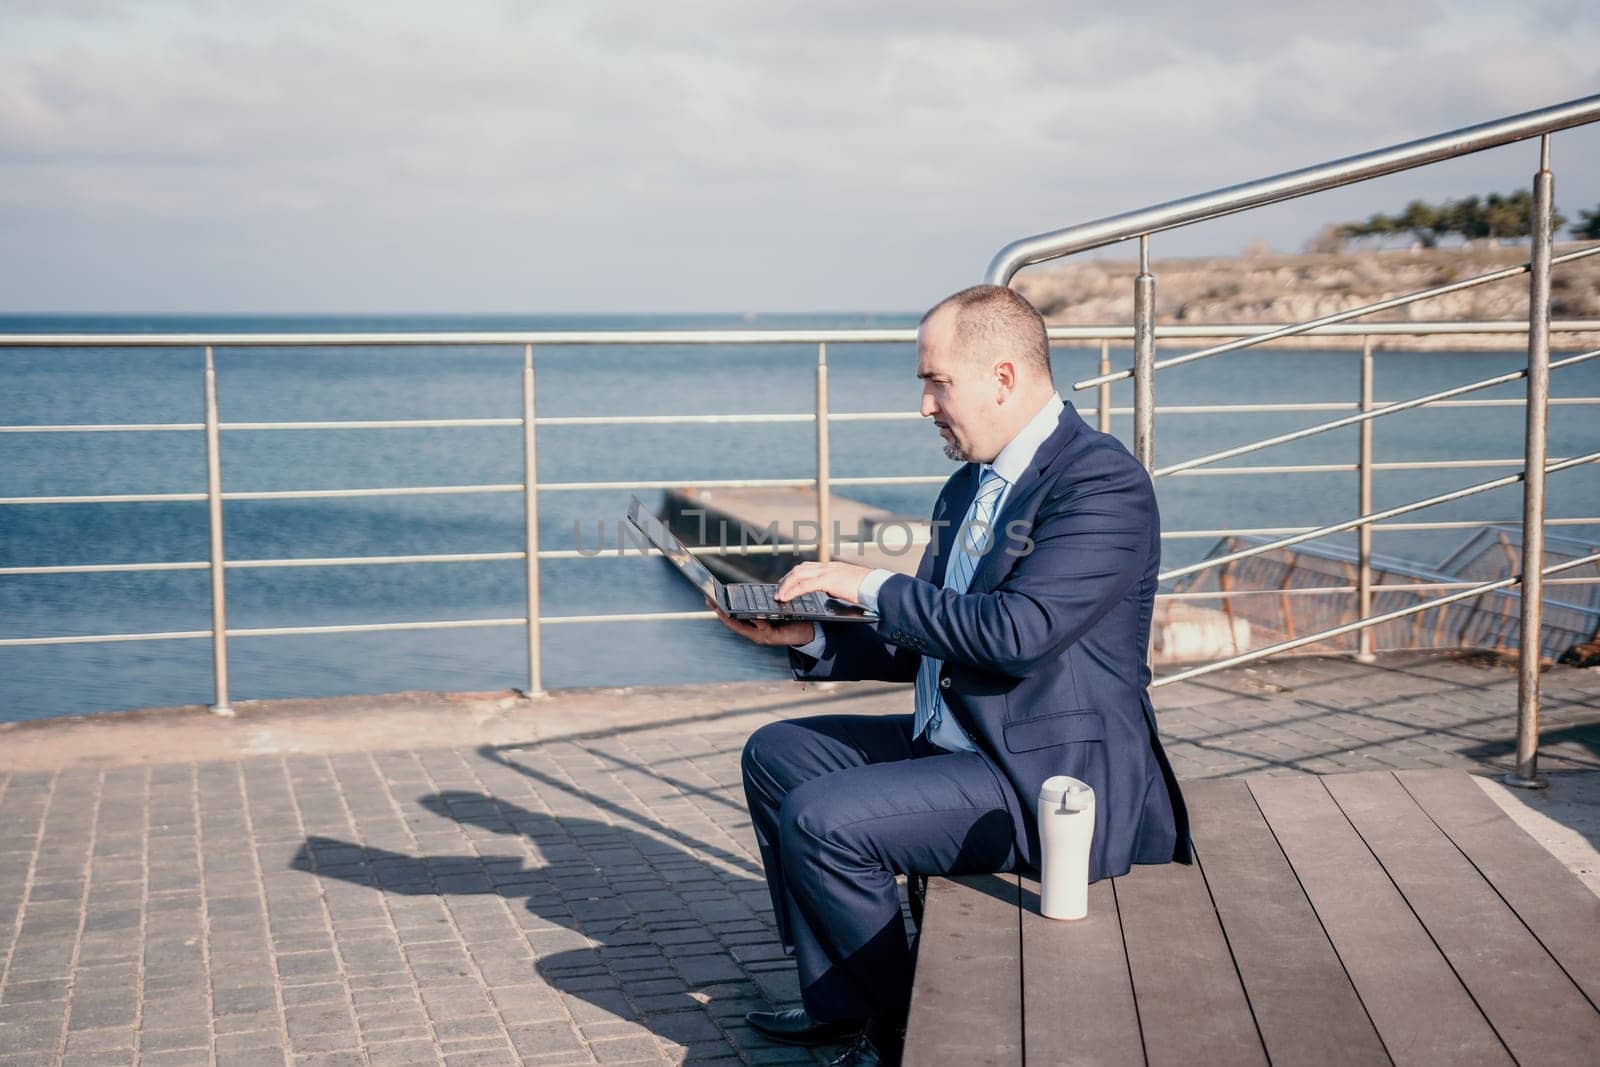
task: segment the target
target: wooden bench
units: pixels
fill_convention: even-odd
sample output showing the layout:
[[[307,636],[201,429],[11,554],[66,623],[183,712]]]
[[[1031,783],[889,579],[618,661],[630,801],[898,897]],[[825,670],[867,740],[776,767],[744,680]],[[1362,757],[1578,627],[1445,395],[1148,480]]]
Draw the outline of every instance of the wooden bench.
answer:
[[[907,1037],[906,1064],[1355,1064],[1600,1063],[1600,899],[1516,824],[1462,771],[1404,771],[1187,783],[1196,865],[1136,866],[1127,876],[1091,885],[1089,918],[1075,922],[1047,921],[1038,912],[1037,882],[1014,874],[930,880]]]

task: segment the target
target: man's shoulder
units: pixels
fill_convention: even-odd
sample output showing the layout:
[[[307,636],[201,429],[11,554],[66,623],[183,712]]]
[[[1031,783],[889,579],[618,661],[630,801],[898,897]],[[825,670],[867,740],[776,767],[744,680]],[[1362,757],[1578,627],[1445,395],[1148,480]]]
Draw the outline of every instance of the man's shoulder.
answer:
[[[1101,482],[1106,489],[1123,489],[1135,492],[1154,491],[1149,474],[1121,441],[1112,435],[1085,427],[1054,459],[1046,476],[1055,481],[1057,488],[1062,489],[1085,482]]]

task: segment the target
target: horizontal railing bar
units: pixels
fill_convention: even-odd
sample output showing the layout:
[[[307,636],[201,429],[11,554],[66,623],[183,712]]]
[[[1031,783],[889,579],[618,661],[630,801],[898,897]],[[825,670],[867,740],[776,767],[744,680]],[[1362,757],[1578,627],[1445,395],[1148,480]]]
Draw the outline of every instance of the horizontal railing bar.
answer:
[[[310,635],[445,629],[527,626],[527,618],[460,619],[421,622],[229,629],[229,636],[253,637]],[[667,621],[682,619],[715,619],[715,613],[710,611],[630,613],[564,616],[541,616],[540,626],[596,622]]]
[[[74,424],[10,425],[0,426],[0,433],[99,433],[122,432],[183,432],[200,431],[204,429],[204,423],[171,423],[167,424]]]
[[[508,427],[522,426],[521,418],[499,417],[470,418],[296,421],[286,422],[219,422],[219,431],[277,431],[403,429]]]
[[[912,328],[844,329],[817,330],[461,331],[395,331],[123,334],[0,334],[0,347],[213,347],[217,349],[263,347],[356,347],[430,345],[470,347],[488,346],[687,345],[691,346],[746,344],[880,343],[913,342],[917,332]],[[1100,337],[1090,329],[1084,336]]]
[[[231,637],[292,636],[494,627],[526,626],[526,617],[315,626],[231,628],[226,633]],[[210,630],[0,639],[0,647],[11,647],[209,638]],[[1158,600],[1178,601],[1228,599],[1257,596],[1351,595],[1356,589],[1351,586],[1156,594]],[[708,620],[716,617],[711,611],[678,611],[541,617],[541,625],[645,621]],[[1467,589],[1477,593],[1492,592],[1517,581],[1513,578],[1494,583],[1411,583],[1374,586],[1375,593]],[[1544,584],[1554,586],[1600,584],[1600,576],[1578,578],[1549,580]],[[1546,604],[1600,616],[1600,607],[1552,601],[1547,597]],[[1598,554],[1545,570],[1547,575],[1600,559]],[[1436,601],[1420,607],[1427,608],[1440,604]]]
[[[224,501],[254,501],[308,499],[333,499],[410,496],[495,494],[522,493],[525,487],[518,483],[476,485],[360,488],[350,489],[261,491],[231,491],[221,494]]]
[[[519,418],[478,418],[393,420],[343,420],[299,422],[246,422],[218,424],[221,431],[303,431],[513,427],[522,425]],[[535,418],[536,426],[748,424],[814,424],[816,416],[802,412],[748,415],[614,415]],[[1354,402],[1320,402],[1312,403],[1223,404],[1207,405],[1156,405],[1157,415],[1287,413],[1360,410]],[[79,425],[0,426],[0,433],[76,433],[182,431],[202,431],[204,424],[87,424]],[[828,422],[916,421],[926,417],[915,411],[829,413]],[[1524,407],[1524,398],[1505,399],[1436,402],[1437,408]],[[1600,397],[1552,397],[1550,405],[1600,406]],[[1108,407],[1111,415],[1131,415],[1132,407]]]
[[[1159,371],[1270,342],[1313,332],[1319,327],[1340,324],[1359,318],[1528,273],[1532,269],[1530,263],[1524,263],[1453,282],[1420,290],[1253,335],[1156,362],[1153,367]],[[1129,368],[1103,374],[1074,383],[1073,390],[1077,391],[1133,377],[1133,370]],[[1600,244],[1554,257],[1551,261],[1552,266],[1573,262],[1600,253]]]
[[[1384,519],[1519,483],[1525,476],[1518,474],[1479,483],[1446,493],[1383,510],[1290,536],[1274,541],[1164,572],[1157,577],[1165,581],[1306,541],[1352,529],[1361,525],[1375,523]],[[1600,460],[1600,451],[1546,465],[1545,474],[1553,473]]]
[[[364,488],[354,489],[262,491],[231,491],[220,494],[225,501],[254,501],[300,499],[323,499],[501,493],[520,493],[525,488],[520,484],[478,485]],[[205,501],[205,493],[174,493],[170,494],[138,494],[0,498],[1,505],[179,502]]]
[[[556,625],[594,623],[716,619],[714,611],[691,611],[643,613],[625,613],[545,617],[541,619],[541,625]]]
[[[105,564],[20,566],[0,567],[0,576],[81,574],[94,573],[131,573],[198,570],[208,569],[209,563],[202,561]]]
[[[224,501],[255,501],[301,499],[331,499],[431,495],[501,494],[523,492],[522,485],[495,485],[429,486],[322,490],[232,491],[222,494]],[[671,489],[687,486],[706,488],[813,487],[815,479],[726,479],[710,480],[676,479],[656,481],[544,483],[538,491],[595,491],[629,489]],[[134,494],[122,495],[0,498],[0,505],[162,502],[184,502],[203,501],[206,495],[198,493]],[[915,476],[836,477],[830,480],[838,486],[944,484],[949,475],[919,475]],[[1295,467],[1266,467],[1258,468],[1225,468],[1200,474],[1290,473],[1303,470]],[[1327,465],[1302,468],[1306,472],[1352,470],[1353,466]],[[1509,466],[1507,461],[1469,461],[1460,466]],[[1444,464],[1416,463],[1417,470]]]
[[[1002,247],[990,261],[984,280],[1005,286],[1022,267],[1126,240],[1411,169],[1535,136],[1588,123],[1600,118],[1600,96],[1593,96],[1275,175],[1015,240]]]
[[[231,569],[280,568],[487,562],[524,560],[527,555],[519,550],[510,552],[328,557],[292,557],[272,559],[225,560],[224,567]],[[203,561],[175,562],[21,566],[0,567],[0,576],[79,574],[120,572],[133,573],[207,569],[209,564]],[[816,543],[808,541],[797,544],[732,544],[688,547],[692,555],[767,555],[816,550]],[[538,559],[567,559],[630,555],[663,555],[653,548],[648,551],[630,543],[622,552],[610,547],[594,550],[544,550],[537,553]],[[840,536],[839,544],[860,544],[860,538]],[[913,538],[912,544],[925,543],[925,539]]]
[[[482,562],[525,559],[523,552],[501,553],[430,554],[424,555],[373,556],[228,560],[223,564],[226,569],[248,569],[265,568]],[[0,576],[81,574],[96,573],[140,573],[207,569],[210,564],[204,561],[0,567]]]
[[[308,430],[521,427],[522,419],[509,418],[481,418],[286,422],[221,423],[219,429],[227,431],[293,431]],[[742,423],[815,423],[815,415],[806,413],[772,413],[774,414],[643,415],[557,416],[535,418],[535,426],[621,425],[647,425]]]
[[[1358,464],[1307,464],[1305,465],[1273,465],[1226,467],[1198,469],[1178,472],[1172,477],[1204,477],[1270,474],[1309,473],[1340,473],[1356,471]]]
[[[1479,585],[1414,605],[1382,613],[1305,636],[1296,638],[1163,677],[1153,679],[1149,686],[1154,688],[1256,661],[1283,652],[1379,625],[1517,584],[1522,577],[1514,576]],[[1600,561],[1600,552],[1542,569],[1541,576],[1548,576]]]
[[[1159,536],[1164,540],[1212,539],[1233,536],[1273,536],[1311,532],[1319,527],[1297,526],[1295,527],[1263,527],[1232,529],[1223,528],[1213,529],[1163,531]]]
[[[915,411],[896,411],[892,412],[830,412],[827,422],[905,421],[919,420],[926,417]]]
[[[554,416],[536,417],[535,426],[573,426],[594,425],[609,426],[621,424],[636,425],[798,423],[815,424],[815,413],[771,413],[765,414],[618,415],[576,416]]]
[[[1176,415],[1181,414],[1241,414],[1359,410],[1359,404],[1352,402],[1221,404],[1207,405],[1156,405],[1154,411],[1158,414]],[[1133,414],[1133,407],[1113,407],[1108,408],[1109,413],[1115,415]]]
[[[492,346],[681,345],[905,343],[915,342],[916,329],[905,328],[802,330],[600,331],[477,331],[320,333],[0,334],[0,349],[47,347],[193,347],[234,348],[269,347]],[[1527,320],[1453,321],[1418,321],[1326,326],[1311,332],[1320,336],[1415,336],[1435,334],[1526,334]],[[1252,336],[1281,328],[1284,324],[1218,323],[1160,325],[1162,339],[1183,339]],[[1132,340],[1131,325],[1050,325],[1047,336],[1054,342],[1071,341]],[[1552,332],[1590,332],[1600,329],[1600,321],[1563,319],[1551,321]]]
[[[303,499],[335,499],[410,496],[493,494],[522,493],[525,487],[519,483],[479,485],[363,488],[351,489],[255,491],[231,491],[221,494],[224,501],[257,501]],[[815,478],[783,479],[707,479],[680,478],[648,481],[584,482],[540,483],[539,492],[570,491],[599,491],[633,489],[673,489],[688,485],[704,488],[806,487],[815,485]],[[0,505],[158,502],[189,502],[206,500],[204,493],[136,494],[93,496],[23,497],[0,498]],[[949,476],[913,476],[918,480],[944,482]],[[853,484],[880,484],[877,480],[863,479]],[[902,484],[901,479],[885,479],[881,484]]]
[[[20,647],[58,645],[170,640],[208,639],[213,635],[210,630],[183,631],[94,635],[81,635],[36,638],[0,638],[0,647]]]
[[[112,494],[108,495],[0,497],[0,506],[9,506],[57,504],[178,502],[206,501],[205,493],[150,493],[146,494]]]
[[[716,479],[698,480],[690,478],[647,481],[586,482],[539,483],[539,492],[554,491],[597,491],[631,489],[673,489],[685,486],[701,488],[735,488],[798,487],[815,486],[816,478],[780,479]]]
[[[421,621],[366,624],[340,624],[312,626],[233,628],[226,630],[229,637],[293,636],[362,633],[526,626],[526,616],[518,618],[501,618]]]
[[[874,476],[848,477],[830,476],[831,483],[836,486],[889,485],[940,484],[949,480],[950,475],[915,475],[911,476]]]
[[[486,562],[524,560],[527,555],[519,550],[509,552],[425,554],[382,556],[314,557],[231,560],[224,562],[226,569],[255,569],[301,567],[322,567]]]
[[[1385,405],[1295,431],[1194,458],[1153,471],[1151,477],[1160,477],[1282,444],[1424,406],[1467,393],[1513,382],[1526,378],[1528,372],[1525,368],[1406,400]],[[1600,357],[1600,348],[1548,363],[1551,371],[1576,365]]]

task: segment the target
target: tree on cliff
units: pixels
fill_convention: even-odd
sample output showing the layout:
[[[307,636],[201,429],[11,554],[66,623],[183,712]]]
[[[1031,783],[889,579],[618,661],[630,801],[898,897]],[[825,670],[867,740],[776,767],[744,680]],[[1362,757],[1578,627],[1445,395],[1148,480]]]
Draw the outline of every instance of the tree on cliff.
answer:
[[[1344,223],[1339,230],[1347,238],[1377,237],[1382,238],[1406,233],[1425,248],[1436,248],[1446,220],[1446,213],[1420,200],[1413,200],[1399,215],[1374,214],[1363,222]]]
[[[1465,240],[1523,238],[1531,235],[1534,215],[1533,197],[1528,190],[1519,190],[1507,195],[1492,193],[1483,198],[1472,196],[1435,206],[1415,199],[1398,215],[1375,214],[1364,221],[1340,224],[1337,232],[1346,238],[1385,237],[1406,234],[1426,248],[1435,248],[1443,237],[1455,235]],[[1558,211],[1552,213],[1552,229],[1558,231],[1568,220]]]
[[[1569,231],[1571,236],[1581,239],[1600,239],[1600,204],[1592,211],[1580,211],[1580,219]]]

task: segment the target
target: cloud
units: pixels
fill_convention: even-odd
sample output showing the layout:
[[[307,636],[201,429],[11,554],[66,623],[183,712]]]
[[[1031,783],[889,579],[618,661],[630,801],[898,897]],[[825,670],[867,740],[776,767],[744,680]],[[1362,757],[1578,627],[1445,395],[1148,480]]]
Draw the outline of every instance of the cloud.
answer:
[[[1334,19],[1288,5],[1153,3],[1132,14],[1090,4],[929,2],[912,11],[846,3],[355,3],[9,2],[0,6],[0,306],[11,308],[553,310],[916,308],[946,287],[975,279],[994,249],[1011,238],[1590,93],[1600,82],[1600,31],[1565,1],[1509,8],[1474,2],[1349,0]],[[1405,189],[1392,178],[1365,198],[1344,193],[1161,238],[1173,252],[1233,250],[1255,235],[1293,248],[1330,215],[1390,208]],[[1586,129],[1558,138],[1558,188],[1569,213],[1599,198],[1600,133]],[[1412,188],[1482,191],[1526,182],[1527,153],[1521,160],[1450,165]]]

